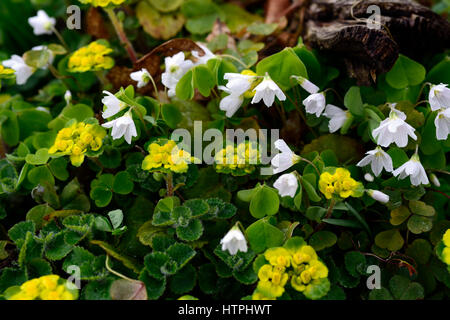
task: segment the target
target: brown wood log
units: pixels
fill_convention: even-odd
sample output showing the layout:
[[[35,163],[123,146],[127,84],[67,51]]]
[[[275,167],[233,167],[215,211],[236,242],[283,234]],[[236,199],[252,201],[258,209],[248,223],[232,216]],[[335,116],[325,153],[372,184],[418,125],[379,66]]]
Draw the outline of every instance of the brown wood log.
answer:
[[[442,17],[416,2],[409,0],[365,0],[361,1],[353,0],[312,0],[307,10],[304,40],[311,47],[323,50],[343,60],[350,76],[357,79],[359,85],[368,85],[374,82],[378,74],[386,72],[391,69],[400,52],[414,58],[423,58],[425,54],[442,51],[450,46],[450,23]],[[379,6],[381,13],[380,22],[383,27],[379,29],[370,28],[366,21],[372,13],[367,13],[367,8],[372,5]]]

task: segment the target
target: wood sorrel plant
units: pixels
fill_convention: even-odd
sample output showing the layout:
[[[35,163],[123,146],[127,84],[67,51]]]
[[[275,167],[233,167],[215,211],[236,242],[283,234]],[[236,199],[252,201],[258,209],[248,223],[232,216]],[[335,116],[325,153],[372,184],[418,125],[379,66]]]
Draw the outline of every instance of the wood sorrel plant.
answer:
[[[338,47],[350,51],[345,61],[332,45],[321,45],[306,32],[310,24],[301,22],[318,4],[316,0],[279,11],[287,16],[279,23],[269,4],[265,17],[235,4],[209,0],[152,1],[80,0],[82,10],[97,18],[81,30],[61,30],[65,1],[55,0],[51,5],[22,2],[26,12],[37,12],[30,17],[16,16],[17,1],[1,0],[0,32],[5,40],[0,51],[0,298],[5,299],[256,299],[422,299],[430,297],[448,298],[450,253],[449,212],[450,184],[448,161],[450,125],[449,57],[444,49],[409,58],[407,48],[400,48],[388,67],[386,59],[367,64],[362,48],[355,56],[351,45]],[[400,47],[399,35],[384,26],[375,35]],[[384,274],[374,290],[364,284],[375,266]],[[252,137],[247,133],[273,129],[278,135]],[[80,287],[64,287],[73,269]],[[243,133],[244,139],[227,136],[231,129]],[[17,17],[17,33],[5,26]],[[421,7],[430,16],[446,25],[439,15]],[[371,82],[361,82],[361,69],[366,70]],[[356,9],[343,7],[341,17]],[[198,123],[209,132],[197,134]],[[214,148],[208,142],[221,138]],[[340,43],[355,43],[353,37]]]

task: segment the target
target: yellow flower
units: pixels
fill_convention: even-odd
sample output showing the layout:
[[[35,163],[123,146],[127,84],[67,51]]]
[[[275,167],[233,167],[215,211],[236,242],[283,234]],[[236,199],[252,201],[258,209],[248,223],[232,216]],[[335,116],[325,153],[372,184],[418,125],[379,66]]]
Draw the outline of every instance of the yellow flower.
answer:
[[[172,171],[178,173],[185,173],[188,169],[188,164],[192,162],[195,159],[188,152],[179,148],[173,140],[169,140],[166,144],[162,146],[156,143],[151,143],[148,148],[149,154],[144,159],[142,165],[142,170],[149,170],[164,169]]]
[[[446,247],[450,247],[450,229],[448,229],[445,233],[442,240],[443,240],[443,242]]]
[[[283,270],[288,267],[290,266],[292,257],[291,256],[289,252],[284,248],[280,247],[275,247],[277,248],[269,248],[264,254],[265,259],[273,266],[274,266],[280,269],[278,270]]]
[[[442,252],[443,261],[448,265],[450,265],[450,247],[445,247]]]
[[[294,267],[296,267],[304,263],[309,263],[310,261],[318,258],[316,253],[314,249],[310,246],[308,245],[304,245],[299,249],[292,254],[292,263]]]
[[[4,66],[0,64],[0,76],[7,76],[11,75],[15,73],[15,70],[9,68],[5,68]]]
[[[90,4],[97,7],[99,6],[102,7],[106,7],[110,5],[119,5],[125,2],[127,0],[79,0],[81,3],[86,4]]]
[[[285,291],[284,287],[288,281],[289,275],[286,273],[271,265],[267,264],[261,267],[258,272],[258,277],[260,280],[257,286],[257,290],[262,294],[267,297],[278,297],[282,295]]]
[[[113,50],[105,45],[98,42],[92,42],[87,46],[81,48],[72,54],[73,55],[69,58],[68,67],[70,72],[82,72],[104,70],[112,68],[114,64],[114,60],[106,55],[113,52]]]
[[[215,156],[215,168],[217,172],[222,173],[229,173],[235,176],[240,176],[252,173],[260,162],[260,154],[257,147],[252,143],[248,142],[244,142],[235,147],[231,145],[227,145],[224,149],[220,150]]]
[[[65,285],[65,280],[61,279],[58,275],[47,275],[41,277],[30,280],[24,283],[20,287],[20,291],[7,299],[12,300],[33,300],[37,299],[44,300],[76,300],[78,295],[74,289],[70,289]]]
[[[101,148],[103,139],[106,135],[106,131],[99,125],[86,124],[82,122],[72,124],[70,127],[61,129],[58,133],[53,145],[49,150],[49,154],[53,154],[60,153],[64,155],[69,155],[72,165],[79,166],[84,162],[85,154],[90,151],[97,151]]]
[[[342,168],[337,168],[334,174],[327,172],[322,173],[319,180],[319,187],[320,191],[324,194],[327,199],[331,199],[333,196],[337,196],[341,198],[346,198],[350,196],[357,197],[362,196],[362,184],[351,178],[350,172],[346,169]]]

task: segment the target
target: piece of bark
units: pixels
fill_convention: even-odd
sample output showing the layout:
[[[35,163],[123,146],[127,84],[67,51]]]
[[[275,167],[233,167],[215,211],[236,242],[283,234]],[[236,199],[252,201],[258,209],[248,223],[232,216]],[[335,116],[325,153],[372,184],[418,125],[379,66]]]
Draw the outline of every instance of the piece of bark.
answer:
[[[441,52],[450,46],[450,25],[448,21],[432,11],[428,8],[410,0],[366,0],[362,1],[350,0],[312,0],[307,12],[304,40],[311,47],[320,49],[342,59],[346,66],[349,75],[357,80],[359,85],[369,85],[375,81],[378,74],[386,72],[391,69],[400,52],[413,58],[422,58],[426,53]],[[383,27],[379,29],[370,28],[366,21],[373,13],[367,13],[367,8],[372,5],[379,6],[381,14],[380,21]]]

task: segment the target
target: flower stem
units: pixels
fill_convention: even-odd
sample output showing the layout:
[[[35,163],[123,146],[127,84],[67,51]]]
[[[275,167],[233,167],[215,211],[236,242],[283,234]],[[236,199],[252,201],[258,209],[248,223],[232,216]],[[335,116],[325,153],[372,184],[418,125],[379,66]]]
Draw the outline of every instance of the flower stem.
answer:
[[[236,57],[233,56],[228,54],[223,54],[219,55],[220,57],[229,58],[233,60],[234,60],[240,64],[245,68],[247,69],[248,67],[248,65],[247,65],[241,60]]]
[[[59,40],[66,50],[68,52],[70,52],[70,50],[67,44],[62,36],[56,28],[52,26],[51,29]]]
[[[107,270],[111,273],[123,279],[134,282],[136,282],[139,280],[132,279],[112,269],[109,264],[109,256],[107,253],[106,257],[105,264]]]
[[[137,60],[137,56],[135,51],[131,43],[127,37],[122,25],[122,24],[117,17],[117,16],[112,8],[106,8],[104,9],[108,15],[121,42],[125,47],[130,58],[134,66]]]
[[[174,191],[173,186],[173,176],[171,171],[169,171],[166,176],[167,195],[168,196],[170,197],[173,196]]]

